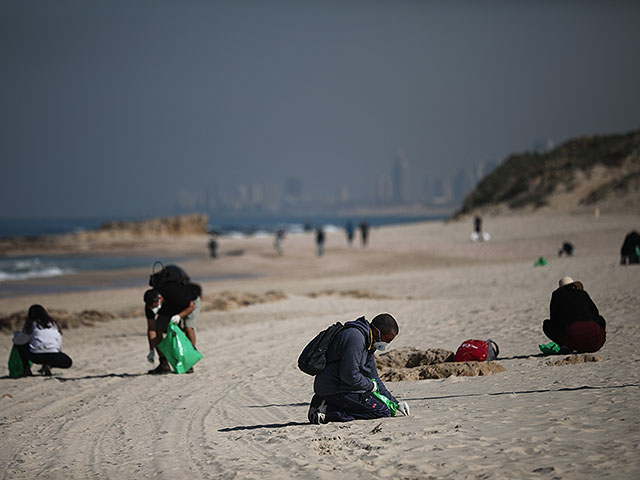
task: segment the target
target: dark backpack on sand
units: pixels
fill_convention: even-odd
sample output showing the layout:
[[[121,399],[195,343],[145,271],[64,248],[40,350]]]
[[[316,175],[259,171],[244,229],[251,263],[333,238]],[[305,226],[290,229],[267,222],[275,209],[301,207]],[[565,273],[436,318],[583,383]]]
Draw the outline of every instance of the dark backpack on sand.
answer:
[[[326,354],[331,343],[341,331],[348,327],[337,321],[335,324],[317,334],[307,345],[303,350],[298,359],[298,366],[301,371],[307,374],[314,376],[320,373],[326,368],[327,364]]]

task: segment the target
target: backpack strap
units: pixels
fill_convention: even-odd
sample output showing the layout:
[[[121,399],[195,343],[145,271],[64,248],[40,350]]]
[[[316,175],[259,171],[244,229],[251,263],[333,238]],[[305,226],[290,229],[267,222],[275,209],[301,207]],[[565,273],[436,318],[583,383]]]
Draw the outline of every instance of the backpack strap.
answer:
[[[495,352],[495,357],[496,359],[499,355],[499,348],[496,342],[495,343],[492,339],[488,339],[487,341],[494,350]]]

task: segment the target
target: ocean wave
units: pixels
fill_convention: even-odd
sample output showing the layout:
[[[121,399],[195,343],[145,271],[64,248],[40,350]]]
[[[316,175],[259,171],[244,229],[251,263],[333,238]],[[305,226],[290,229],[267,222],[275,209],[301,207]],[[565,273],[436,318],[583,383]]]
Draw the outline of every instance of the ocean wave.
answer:
[[[223,238],[241,239],[250,238],[263,238],[273,236],[278,230],[282,229],[289,235],[308,233],[315,233],[315,227],[298,223],[292,223],[290,224],[281,224],[272,226],[246,227],[248,228],[234,227],[215,228],[209,225],[209,231],[218,233]],[[329,223],[318,225],[327,233],[334,233],[344,230],[344,227]]]
[[[57,265],[45,262],[39,258],[18,258],[14,259],[4,259],[0,260],[0,282],[14,280],[24,280],[32,278],[43,278],[64,275],[72,272],[74,270],[67,268],[63,268]]]

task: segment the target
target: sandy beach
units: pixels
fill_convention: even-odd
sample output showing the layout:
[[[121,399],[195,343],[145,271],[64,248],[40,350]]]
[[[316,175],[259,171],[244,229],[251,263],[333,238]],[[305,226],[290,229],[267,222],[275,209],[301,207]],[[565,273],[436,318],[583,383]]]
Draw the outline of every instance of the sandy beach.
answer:
[[[236,478],[243,479],[310,478],[314,479],[357,478],[417,479],[422,478],[593,478],[635,479],[640,477],[640,289],[640,266],[619,266],[619,249],[627,232],[640,229],[640,216],[547,214],[485,217],[484,228],[492,234],[489,243],[470,243],[471,219],[452,223],[434,222],[372,229],[369,246],[347,246],[343,233],[329,233],[324,257],[316,258],[312,234],[289,236],[280,257],[273,251],[272,238],[222,239],[218,260],[207,257],[205,237],[192,236],[146,247],[163,255],[189,253],[191,259],[182,266],[201,283],[211,306],[199,316],[197,345],[204,356],[192,375],[149,376],[142,298],[151,268],[87,274],[72,278],[96,286],[89,291],[0,298],[0,315],[26,310],[33,303],[74,312],[91,309],[112,313],[115,319],[64,331],[64,350],[75,362],[70,370],[53,369],[53,377],[8,378],[7,360],[11,346],[11,332],[0,332],[0,436],[0,478]],[[501,346],[499,362],[507,371],[491,375],[386,383],[395,396],[410,403],[412,416],[311,426],[306,417],[314,379],[296,369],[297,356],[312,336],[330,324],[388,311],[397,318],[401,331],[391,346],[455,350],[466,338],[493,339]],[[581,280],[607,322],[607,341],[594,362],[550,364],[565,356],[541,357],[537,345],[548,342],[540,327],[548,316],[550,295],[565,274]],[[248,305],[223,310],[214,306],[215,295],[259,298]],[[140,278],[135,286],[103,289],[104,274],[124,279]],[[576,245],[575,257],[558,257],[556,253],[566,239]],[[548,266],[533,267],[540,255],[548,259]],[[268,292],[283,294],[264,302]],[[122,311],[140,311],[122,319]],[[68,276],[46,281],[69,282]]]

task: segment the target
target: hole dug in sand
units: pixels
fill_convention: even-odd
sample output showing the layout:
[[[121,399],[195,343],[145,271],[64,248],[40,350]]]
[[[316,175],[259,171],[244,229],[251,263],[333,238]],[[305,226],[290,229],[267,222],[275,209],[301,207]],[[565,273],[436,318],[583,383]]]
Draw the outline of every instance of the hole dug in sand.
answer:
[[[413,348],[405,348],[392,351],[381,355],[377,358],[376,363],[382,381],[413,381],[425,379],[440,379],[452,376],[481,376],[507,371],[504,367],[495,361],[489,362],[453,362],[454,353],[443,349],[436,349],[420,350]]]

